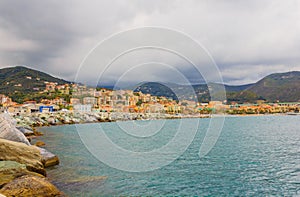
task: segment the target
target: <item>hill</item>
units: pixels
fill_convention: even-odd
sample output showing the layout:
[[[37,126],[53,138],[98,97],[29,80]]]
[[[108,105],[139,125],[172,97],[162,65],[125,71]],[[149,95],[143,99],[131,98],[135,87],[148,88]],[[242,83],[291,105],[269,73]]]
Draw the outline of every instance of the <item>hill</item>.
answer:
[[[250,91],[264,98],[265,100],[273,102],[278,101],[284,101],[288,102],[288,101],[292,102],[299,101],[300,99],[300,72],[298,71],[291,71],[293,72],[280,73],[272,74],[265,77],[246,90]]]
[[[265,77],[257,82],[253,84],[240,85],[234,86],[228,85],[224,85],[226,92],[228,102],[232,102],[232,101],[240,103],[249,102],[255,102],[258,100],[264,100],[268,102],[295,102],[300,101],[300,71],[292,71],[294,72],[278,73],[272,74]],[[179,99],[180,100],[184,99],[189,100],[197,100],[200,102],[208,102],[210,99],[210,95],[208,89],[209,86],[214,87],[221,86],[222,84],[215,83],[205,84],[200,84],[192,85],[195,92],[195,94],[189,89],[187,85],[171,84],[166,84],[154,82],[149,82],[141,85],[136,88],[135,91],[140,91],[144,93],[147,93],[158,96],[163,96],[175,99],[175,100]]]
[[[197,100],[201,102],[208,102],[210,99],[209,88],[207,87],[215,87],[222,86],[222,84],[214,83],[210,83],[209,85],[205,84],[196,84],[191,86],[187,85],[182,85],[171,83],[148,82],[142,84],[138,86],[133,90],[136,92],[140,91],[144,93],[148,93],[155,96],[164,96],[168,98],[172,98],[174,100]],[[234,93],[239,92],[245,90],[253,85],[254,84],[246,84],[248,85],[234,86],[228,85],[224,85],[226,92],[230,93],[232,92]]]
[[[54,77],[50,75],[40,71],[35,70],[22,66],[15,66],[17,67],[12,67],[4,68],[0,69],[0,94],[4,94],[13,98],[13,100],[18,101],[19,101],[19,97],[23,97],[23,95],[27,94],[34,94],[43,90],[44,90],[46,85],[45,82],[55,82],[59,84],[63,84],[70,83],[68,81]]]
[[[300,71],[292,71],[294,72],[278,73],[272,74],[267,76],[253,84],[239,85],[235,86],[229,85],[224,85],[226,92],[228,102],[234,101],[239,103],[248,102],[255,102],[258,100],[265,100],[269,102],[291,102],[300,101]],[[22,66],[15,66],[17,67],[12,67],[0,69],[0,94],[4,94],[10,97],[15,101],[21,103],[27,100],[38,100],[45,98],[53,98],[59,94],[52,93],[48,94],[46,93],[40,94],[39,92],[43,91],[46,85],[45,82],[55,82],[59,84],[65,84],[70,82],[52,76],[43,72],[32,69]],[[155,96],[163,96],[177,100],[193,100],[203,102],[207,102],[210,100],[209,87],[215,87],[222,86],[222,84],[215,83],[203,84],[195,84],[191,86],[171,83],[147,82],[137,86],[134,90],[136,92],[140,91],[144,93],[148,93]],[[70,95],[59,95],[65,97],[67,101]]]

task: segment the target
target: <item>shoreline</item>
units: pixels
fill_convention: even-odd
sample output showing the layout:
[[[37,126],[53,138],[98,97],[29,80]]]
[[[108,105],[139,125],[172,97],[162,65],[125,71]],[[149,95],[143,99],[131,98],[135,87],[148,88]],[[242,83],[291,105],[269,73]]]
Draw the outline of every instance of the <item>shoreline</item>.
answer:
[[[103,112],[84,113],[72,112],[54,112],[50,113],[36,113],[27,115],[19,116],[12,116],[17,122],[18,126],[27,128],[31,128],[33,129],[46,126],[58,126],[63,125],[82,124],[93,123],[110,122],[123,121],[144,120],[149,120],[170,119],[174,119],[197,118],[209,118],[212,116],[209,114],[201,114],[191,115],[175,114],[153,113],[121,113],[115,112],[111,113]]]
[[[51,113],[35,113],[27,115],[19,116],[12,116],[17,122],[17,126],[26,128],[31,129],[35,132],[37,128],[48,126],[59,126],[63,125],[84,124],[93,123],[112,122],[123,121],[146,120],[174,119],[200,118],[230,117],[242,117],[265,116],[275,116],[300,115],[300,114],[277,113],[269,114],[208,114],[175,114],[153,113],[128,113],[110,112],[112,113],[104,112],[91,112],[87,113],[69,112],[53,112]]]

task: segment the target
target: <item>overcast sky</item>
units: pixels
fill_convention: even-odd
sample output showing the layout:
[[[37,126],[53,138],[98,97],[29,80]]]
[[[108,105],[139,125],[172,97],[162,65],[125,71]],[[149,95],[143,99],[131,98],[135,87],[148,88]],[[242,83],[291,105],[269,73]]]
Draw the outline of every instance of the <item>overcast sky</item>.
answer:
[[[116,33],[130,29],[148,26],[155,26],[164,27],[185,33],[202,45],[217,64],[225,83],[230,84],[242,84],[255,82],[270,73],[300,70],[300,1],[296,0],[285,1],[279,0],[256,0],[240,1],[226,0],[186,1],[167,0],[163,1],[133,0],[123,1],[109,0],[105,1],[101,0],[80,1],[76,0],[28,0],[24,1],[14,0],[0,0],[0,67],[23,65],[44,71],[58,77],[73,81],[83,60],[87,55],[98,43]],[[166,81],[175,82],[175,75],[171,74],[172,66],[183,75],[193,82],[197,82],[197,77],[188,62],[176,59],[166,52],[157,53],[150,50],[142,54],[137,53],[131,54],[110,69],[103,80],[108,84],[120,79],[121,73],[123,82],[138,83],[144,80]],[[142,59],[146,56],[145,63],[161,61],[162,64],[138,66],[128,59]],[[85,71],[91,73],[91,77],[84,75],[85,81],[94,80],[93,73],[93,68],[89,67]],[[112,43],[113,47],[119,48],[122,43]],[[154,40],[159,39],[159,35],[148,37]],[[125,69],[119,69],[123,65],[131,64]],[[101,65],[104,69],[99,58],[97,66]],[[176,44],[180,40],[173,40]],[[142,64],[143,60],[136,63]],[[151,56],[145,54],[151,53]]]

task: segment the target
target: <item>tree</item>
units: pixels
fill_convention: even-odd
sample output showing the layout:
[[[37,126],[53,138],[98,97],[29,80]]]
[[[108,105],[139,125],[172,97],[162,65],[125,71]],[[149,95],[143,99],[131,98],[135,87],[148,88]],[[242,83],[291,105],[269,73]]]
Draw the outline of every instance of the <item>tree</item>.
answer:
[[[140,98],[136,104],[136,106],[141,106],[142,102],[143,103],[141,99]]]

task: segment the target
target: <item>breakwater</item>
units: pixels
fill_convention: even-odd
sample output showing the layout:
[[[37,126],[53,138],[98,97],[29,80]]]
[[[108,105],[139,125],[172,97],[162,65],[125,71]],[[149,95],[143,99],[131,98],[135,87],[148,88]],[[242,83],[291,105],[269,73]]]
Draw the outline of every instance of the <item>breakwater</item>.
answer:
[[[131,113],[109,112],[91,112],[87,113],[73,112],[55,112],[53,113],[34,113],[27,115],[22,115],[13,117],[16,119],[18,125],[25,127],[31,126],[32,127],[49,126],[53,125],[72,124],[90,123],[97,122],[112,122],[116,121],[137,120],[146,120],[165,119],[169,119],[192,118],[206,118],[211,116],[209,115],[202,115],[198,114],[192,115],[174,114],[156,113]]]

